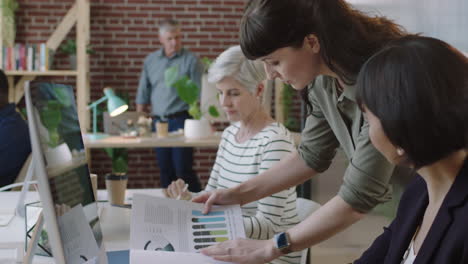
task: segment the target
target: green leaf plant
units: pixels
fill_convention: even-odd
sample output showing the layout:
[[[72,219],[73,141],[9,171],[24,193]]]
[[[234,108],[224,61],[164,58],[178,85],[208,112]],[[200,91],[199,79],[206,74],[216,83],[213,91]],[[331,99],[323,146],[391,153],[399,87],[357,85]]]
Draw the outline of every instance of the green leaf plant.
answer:
[[[124,148],[104,148],[105,151],[107,155],[111,158],[112,164],[112,173],[115,174],[126,174],[128,171],[128,149]],[[129,104],[130,100],[130,97],[128,92],[121,92],[116,94],[123,99],[125,103]],[[101,118],[102,116],[102,112],[106,111],[104,106],[100,109],[101,113]]]
[[[284,88],[282,91],[282,95],[283,113],[285,120],[284,124],[286,128],[287,128],[291,131],[299,131],[300,129],[300,124],[298,120],[291,115],[293,100],[294,95],[295,91],[290,85],[286,84],[284,84]]]
[[[60,51],[65,54],[70,55],[76,55],[77,49],[75,40],[71,39],[68,39],[65,43],[60,46]],[[95,51],[90,47],[92,46],[88,45],[86,51],[89,54],[95,54]]]
[[[62,143],[61,137],[58,129],[60,124],[62,120],[62,108],[71,106],[71,100],[68,95],[66,91],[60,87],[52,86],[52,92],[55,96],[56,100],[48,100],[46,104],[42,107],[39,113],[42,124],[47,128],[49,135],[49,140],[47,143],[49,147],[54,148]]]
[[[127,149],[123,148],[105,148],[104,150],[111,159],[112,161],[112,173],[116,174],[117,173],[127,173],[128,169],[128,153]]]
[[[167,87],[175,87],[180,99],[189,105],[189,109],[188,111],[190,115],[193,119],[200,120],[206,112],[204,112],[200,109],[199,98],[200,89],[196,83],[192,81],[189,77],[185,75],[179,78],[178,70],[177,66],[172,66],[165,71],[165,83]],[[220,116],[219,112],[215,106],[211,105],[208,109],[207,113],[215,118]]]

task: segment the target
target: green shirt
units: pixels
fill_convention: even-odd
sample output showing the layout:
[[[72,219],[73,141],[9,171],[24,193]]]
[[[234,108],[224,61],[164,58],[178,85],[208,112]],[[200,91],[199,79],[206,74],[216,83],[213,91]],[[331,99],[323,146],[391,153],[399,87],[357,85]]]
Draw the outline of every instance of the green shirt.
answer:
[[[309,99],[313,108],[309,113],[301,138],[302,140],[299,147],[299,153],[308,166],[319,172],[325,171],[330,165],[338,147],[342,148],[348,159],[349,163],[344,175],[344,180],[338,194],[341,198],[356,210],[363,212],[367,212],[380,203],[387,201],[391,198],[391,187],[389,183],[394,168],[379,151],[374,148],[368,135],[369,126],[362,113],[356,101],[356,91],[355,86],[346,86],[343,93],[338,96],[336,84],[336,79],[326,76],[319,76],[309,87]]]

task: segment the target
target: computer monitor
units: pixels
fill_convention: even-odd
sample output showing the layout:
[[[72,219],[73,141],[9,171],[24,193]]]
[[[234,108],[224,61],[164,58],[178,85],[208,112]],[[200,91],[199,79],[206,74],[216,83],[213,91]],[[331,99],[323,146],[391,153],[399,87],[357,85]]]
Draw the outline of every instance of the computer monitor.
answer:
[[[73,90],[71,86],[47,83],[40,83],[31,89],[25,87],[25,95],[34,164],[34,173],[38,181],[38,188],[43,210],[45,225],[53,255],[56,264],[107,263],[107,258],[104,250],[102,233],[98,215],[96,199],[93,194],[83,142],[79,126]]]

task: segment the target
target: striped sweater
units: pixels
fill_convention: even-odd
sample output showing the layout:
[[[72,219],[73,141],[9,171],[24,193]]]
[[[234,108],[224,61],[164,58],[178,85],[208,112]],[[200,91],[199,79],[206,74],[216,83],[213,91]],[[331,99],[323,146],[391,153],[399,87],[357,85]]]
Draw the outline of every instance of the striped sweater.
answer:
[[[292,137],[289,131],[281,124],[275,122],[270,124],[250,139],[242,143],[236,141],[235,136],[239,129],[240,123],[233,124],[224,130],[215,161],[208,183],[205,190],[224,189],[236,186],[241,183],[246,181],[267,170],[277,162],[295,149]],[[242,206],[244,225],[247,237],[254,239],[271,239],[275,233],[287,230],[300,222],[296,209],[296,192],[294,187],[293,187],[251,203]],[[300,259],[300,252],[293,252],[270,263],[299,263]]]

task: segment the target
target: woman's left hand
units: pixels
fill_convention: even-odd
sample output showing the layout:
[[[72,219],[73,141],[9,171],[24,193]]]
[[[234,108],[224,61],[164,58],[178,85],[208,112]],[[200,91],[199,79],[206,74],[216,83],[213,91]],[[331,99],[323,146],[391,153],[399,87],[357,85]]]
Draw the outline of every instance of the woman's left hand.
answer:
[[[260,264],[267,263],[283,254],[275,247],[273,240],[236,239],[235,240],[226,241],[206,248],[201,250],[201,253],[212,257],[217,260],[245,264]]]

